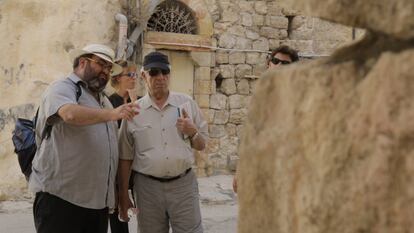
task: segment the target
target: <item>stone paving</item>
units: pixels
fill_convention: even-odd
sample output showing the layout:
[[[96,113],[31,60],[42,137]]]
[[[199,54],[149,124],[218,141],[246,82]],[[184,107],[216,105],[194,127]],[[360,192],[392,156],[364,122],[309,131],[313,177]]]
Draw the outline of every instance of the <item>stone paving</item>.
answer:
[[[232,190],[232,176],[222,175],[205,178],[198,178],[199,184],[201,208],[205,233],[237,233],[237,217],[238,209],[237,198]],[[32,200],[20,200],[18,201],[8,201],[0,202],[0,233],[35,233],[32,212]],[[135,220],[130,222],[130,232],[134,233],[137,226]]]

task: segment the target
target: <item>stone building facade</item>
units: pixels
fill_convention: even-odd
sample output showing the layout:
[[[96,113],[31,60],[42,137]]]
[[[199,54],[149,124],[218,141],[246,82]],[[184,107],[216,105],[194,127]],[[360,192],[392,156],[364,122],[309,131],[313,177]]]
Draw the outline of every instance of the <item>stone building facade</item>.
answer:
[[[23,2],[5,0],[0,2],[0,49],[9,56],[1,56],[0,62],[0,174],[7,179],[0,186],[0,190],[16,185],[16,179],[24,186],[23,176],[19,176],[18,166],[12,150],[11,135],[16,117],[32,117],[41,95],[49,83],[69,73],[71,67],[68,58],[69,51],[91,42],[102,42],[116,47],[118,26],[114,18],[115,14],[121,12],[127,16],[130,30],[128,36],[132,36],[137,28],[140,36],[135,39],[135,53],[130,57],[139,64],[144,54],[153,50],[160,50],[170,54],[176,64],[173,69],[174,80],[185,77],[178,82],[172,83],[173,87],[194,96],[209,123],[210,140],[206,151],[197,154],[197,171],[200,176],[219,174],[234,171],[238,157],[238,147],[243,128],[243,122],[255,84],[266,68],[265,61],[269,49],[285,44],[297,49],[302,57],[316,57],[329,55],[333,49],[345,43],[351,42],[358,35],[354,29],[333,24],[317,18],[304,16],[299,12],[283,7],[283,1],[191,0],[169,1],[187,9],[197,28],[189,34],[181,34],[147,29],[148,22],[157,8],[168,1],[128,0],[89,1],[86,5],[80,0],[50,4],[43,0],[30,0]]]

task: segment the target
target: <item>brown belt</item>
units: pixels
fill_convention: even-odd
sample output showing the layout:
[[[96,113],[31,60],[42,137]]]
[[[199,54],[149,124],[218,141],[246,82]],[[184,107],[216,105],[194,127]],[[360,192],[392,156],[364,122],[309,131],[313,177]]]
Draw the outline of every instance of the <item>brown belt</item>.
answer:
[[[169,182],[175,180],[176,180],[185,176],[191,171],[191,168],[188,168],[186,171],[177,176],[165,178],[162,178],[149,175],[138,172],[137,173],[146,177],[156,180],[160,182]]]

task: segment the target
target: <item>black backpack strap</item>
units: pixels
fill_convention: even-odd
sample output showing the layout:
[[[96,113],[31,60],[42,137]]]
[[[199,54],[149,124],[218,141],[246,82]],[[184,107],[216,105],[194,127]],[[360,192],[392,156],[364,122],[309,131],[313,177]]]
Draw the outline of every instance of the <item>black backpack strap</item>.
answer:
[[[45,127],[42,132],[41,137],[41,141],[43,141],[43,139],[51,137],[50,136],[53,125],[50,125],[46,123]],[[78,102],[80,97],[82,94],[81,81],[76,82],[76,83],[71,80],[74,84],[75,83],[77,89],[76,90],[76,101]],[[35,119],[35,126],[36,124],[37,118],[38,116],[39,108],[38,108]]]

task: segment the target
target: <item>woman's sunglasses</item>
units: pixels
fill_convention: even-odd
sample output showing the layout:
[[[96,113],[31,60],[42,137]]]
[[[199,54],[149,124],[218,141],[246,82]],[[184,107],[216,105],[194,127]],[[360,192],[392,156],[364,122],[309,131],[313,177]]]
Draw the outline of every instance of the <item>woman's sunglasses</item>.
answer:
[[[121,75],[124,76],[128,76],[130,78],[136,78],[137,77],[137,73],[135,72],[129,72],[126,74]]]
[[[291,63],[290,61],[282,60],[279,59],[275,57],[272,57],[270,61],[274,64],[277,65],[281,63],[281,65],[287,65]]]
[[[157,68],[151,68],[147,70],[146,70],[149,74],[151,76],[157,76],[161,73],[163,75],[168,75],[170,72],[170,70]]]

